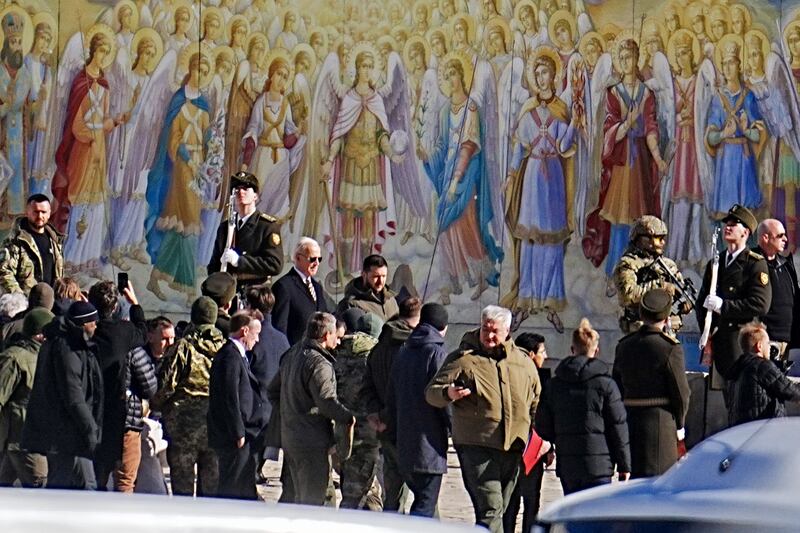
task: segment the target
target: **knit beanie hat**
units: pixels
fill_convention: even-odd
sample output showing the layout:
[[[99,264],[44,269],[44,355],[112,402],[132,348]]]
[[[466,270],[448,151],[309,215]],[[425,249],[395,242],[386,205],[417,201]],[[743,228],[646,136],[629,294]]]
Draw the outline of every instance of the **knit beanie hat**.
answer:
[[[44,327],[51,322],[55,315],[49,310],[43,307],[34,307],[27,312],[23,321],[23,326],[22,331],[24,336],[29,337],[39,334],[43,331]]]
[[[205,296],[201,296],[192,304],[191,311],[191,322],[196,325],[211,324],[215,324],[218,316],[218,307],[212,298]]]
[[[356,331],[361,332],[376,338],[380,335],[383,325],[383,321],[376,315],[372,313],[365,313],[357,321]]]
[[[77,301],[71,304],[68,311],[68,317],[71,322],[76,325],[81,326],[90,322],[95,322],[99,320],[99,316],[95,307],[91,303],[80,300],[82,301]]]
[[[364,311],[361,308],[353,307],[348,309],[341,315],[341,319],[345,322],[346,332],[349,334],[351,334],[358,330],[358,322],[360,318],[364,315]]]
[[[444,330],[448,324],[449,318],[447,310],[443,305],[435,302],[431,302],[423,305],[420,314],[420,323],[429,324],[437,330],[440,331]]]
[[[53,309],[54,301],[54,292],[51,286],[44,282],[40,282],[31,288],[28,298],[30,308],[37,307],[42,307],[49,310]]]

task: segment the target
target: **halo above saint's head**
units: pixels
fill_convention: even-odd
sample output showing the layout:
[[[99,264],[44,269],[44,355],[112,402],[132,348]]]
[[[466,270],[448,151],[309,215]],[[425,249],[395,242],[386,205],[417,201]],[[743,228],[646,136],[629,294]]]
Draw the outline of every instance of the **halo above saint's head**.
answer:
[[[607,49],[607,44],[603,36],[599,33],[595,31],[590,31],[583,35],[578,44],[578,49],[581,55],[585,59],[587,55],[587,48],[591,42],[595,41],[600,48],[599,53],[604,53]]]
[[[666,24],[667,19],[673,15],[677,16],[678,22],[678,29],[684,28],[683,21],[683,14],[684,9],[682,5],[676,2],[670,2],[661,14],[661,16],[665,21]]]
[[[556,49],[555,49],[550,46],[544,45],[536,48],[534,52],[528,56],[528,60],[526,66],[531,76],[531,79],[527,80],[528,84],[532,84],[531,87],[535,87],[535,81],[533,74],[538,61],[542,58],[546,58],[552,61],[555,72],[554,73],[552,82],[555,86],[561,78],[563,70],[563,63],[559,54]]]
[[[309,44],[301,43],[294,47],[291,53],[292,59],[292,66],[295,67],[298,57],[302,54],[308,58],[309,64],[309,70],[308,68],[309,75],[315,72],[317,64],[317,58],[314,49]]]
[[[455,28],[460,22],[466,25],[467,31],[467,39],[469,45],[474,45],[477,33],[476,23],[474,17],[466,13],[457,13],[451,17],[450,21],[448,21],[449,35],[451,39],[451,47],[453,37],[455,34]]]
[[[245,42],[250,33],[250,26],[249,22],[245,16],[240,14],[238,14],[231,17],[228,23],[226,30],[226,35],[228,43],[232,43],[233,37],[233,32],[234,28],[238,26],[243,25],[245,29]]]
[[[411,51],[415,48],[422,49],[426,67],[430,64],[431,52],[431,48],[427,40],[420,36],[413,36],[407,41],[403,51],[403,56],[406,67],[410,69],[413,62],[411,60]]]
[[[370,82],[374,85],[377,81],[381,72],[380,68],[382,61],[380,54],[374,45],[367,41],[362,41],[355,44],[351,49],[346,59],[347,71],[347,77],[351,84],[357,80],[357,75],[356,60],[363,54],[371,54],[373,61],[373,67],[370,76]]]
[[[113,23],[115,27],[119,26],[119,17],[120,13],[125,6],[131,10],[131,30],[136,31],[139,26],[139,18],[140,16],[138,8],[132,0],[119,0],[115,5],[113,9]]]
[[[430,47],[433,52],[433,41],[436,36],[441,39],[445,49],[446,50],[450,48],[449,42],[450,40],[448,31],[446,27],[440,27],[429,30],[426,36],[426,40]]]
[[[280,11],[279,16],[281,23],[281,28],[283,29],[286,19],[289,14],[293,14],[295,19],[295,24],[299,24],[300,18],[299,11],[293,6],[287,6]],[[294,31],[298,30],[296,27]]]
[[[437,74],[440,90],[448,99],[451,95],[451,89],[450,82],[447,78],[448,67],[454,62],[460,63],[463,74],[463,84],[465,92],[469,95],[473,79],[473,73],[474,69],[472,61],[468,55],[460,51],[451,51],[444,56],[439,62]]]
[[[742,13],[744,20],[744,29],[746,33],[752,25],[752,15],[749,9],[746,5],[740,4],[731,4],[729,7],[731,18],[731,25],[733,22],[733,17],[734,13],[738,12]]]
[[[743,42],[744,49],[743,53],[743,57],[748,57],[748,51],[753,47],[759,47],[761,51],[762,59],[765,62],[771,51],[770,41],[766,34],[760,30],[755,29],[747,32],[744,37]]]
[[[31,17],[26,11],[16,4],[11,4],[0,11],[0,22],[4,21],[7,15],[14,15],[18,17],[22,23],[22,50],[23,54],[28,54],[32,47],[34,35],[34,26]],[[0,24],[0,46],[5,45],[6,37]],[[53,35],[54,40],[57,37]]]
[[[639,46],[639,42],[636,34],[630,29],[624,29],[617,35],[612,52],[612,61],[614,68],[617,73],[621,73],[622,71],[619,61],[619,56],[622,43],[632,40]]]
[[[293,56],[288,50],[280,47],[270,50],[265,59],[264,64],[268,73],[275,62],[286,64],[285,65],[288,70],[287,81],[287,86],[291,86],[294,74]]]
[[[205,26],[208,21],[212,19],[216,19],[219,23],[220,27],[220,32],[223,32],[225,29],[224,22],[224,18],[222,12],[218,8],[214,7],[204,7],[202,11],[201,29],[201,36],[205,31]]]
[[[109,67],[115,59],[117,50],[117,43],[115,37],[115,33],[107,24],[97,23],[89,28],[84,35],[84,40],[83,44],[86,51],[86,58],[88,59],[92,40],[96,35],[101,34],[106,38],[107,45],[109,46],[110,51],[100,66],[103,70]]]
[[[314,35],[319,35],[320,39],[321,39],[323,48],[327,50],[328,42],[328,36],[326,32],[321,27],[315,27],[308,32],[308,43],[310,44]]]
[[[571,12],[567,10],[558,10],[551,16],[548,22],[548,37],[553,44],[557,44],[559,42],[556,36],[556,27],[562,24],[567,24],[569,28],[572,42],[574,43],[578,34],[577,31],[577,27],[575,19]]]
[[[506,51],[510,51],[512,44],[512,32],[508,22],[504,19],[499,17],[495,17],[487,23],[484,32],[487,38],[493,31],[497,31],[501,32],[505,46]]]
[[[641,33],[642,46],[645,47],[649,40],[653,38],[658,38],[661,50],[665,50],[668,39],[668,33],[662,22],[653,17],[651,17],[644,20]]]
[[[195,14],[191,4],[188,0],[176,0],[170,8],[170,18],[168,22],[169,32],[173,34],[176,30],[175,25],[175,18],[176,12],[180,9],[188,13],[189,17],[188,26],[189,24],[190,29],[195,19]]]
[[[205,76],[200,76],[199,85],[201,89],[207,87],[213,79],[214,69],[214,57],[211,49],[207,44],[194,42],[184,47],[181,51],[178,58],[178,72],[185,74],[189,72],[189,68],[192,57],[199,54],[207,60],[209,68],[209,73]]]
[[[154,69],[164,55],[164,45],[161,36],[154,29],[147,27],[138,29],[132,39],[130,48],[131,58],[135,60],[137,56],[139,45],[141,41],[146,39],[152,42],[155,48],[155,53],[152,64]]]
[[[715,21],[724,21],[726,25],[726,33],[731,32],[731,19],[730,12],[727,6],[720,4],[715,4],[707,11],[707,15],[705,19],[705,23],[706,35],[713,40],[713,30],[712,26]]]
[[[236,55],[234,51],[231,47],[225,45],[221,45],[214,48],[212,53],[213,55],[213,66],[212,70],[216,72],[217,65],[221,61],[226,61],[230,63],[231,67],[222,80],[226,86],[231,84],[236,72]]]
[[[793,34],[797,34],[800,38],[800,20],[793,21],[785,28],[783,36],[785,41],[788,47],[789,41],[789,37]],[[786,59],[791,60],[792,57]],[[791,55],[791,51],[788,53]]]
[[[539,28],[538,27],[538,8],[532,0],[522,0],[515,6],[514,11],[514,18],[522,24],[522,13],[523,9],[529,9],[534,21],[535,27]]]
[[[418,11],[420,7],[424,8],[426,12],[427,19],[426,23],[430,21],[430,6],[427,0],[418,0],[413,4],[412,13],[412,18],[413,22],[419,22],[416,17]]]
[[[56,41],[58,30],[58,26],[56,18],[50,12],[41,12],[34,15],[32,19],[32,24],[34,32],[34,41],[35,39],[35,34],[37,26],[43,25],[49,28],[51,33],[51,49]]]
[[[677,52],[679,48],[686,47],[690,48],[692,55],[693,70],[701,59],[701,50],[699,41],[694,33],[687,29],[678,29],[669,40],[667,46],[667,57],[672,68],[675,73],[680,73],[680,68],[677,61]]]
[[[702,16],[705,23],[706,18],[708,14],[708,6],[703,2],[698,0],[689,4],[685,9],[686,16],[684,19],[687,28],[691,28],[692,23],[693,19],[698,16]]]
[[[733,34],[725,34],[717,43],[715,47],[714,54],[715,65],[719,72],[722,72],[722,66],[724,58],[735,54],[738,58],[740,67],[740,73],[744,64],[743,59],[743,40],[740,36]]]
[[[264,59],[270,48],[268,39],[266,35],[260,32],[254,32],[250,34],[247,40],[245,51],[247,55],[247,59],[250,60],[250,56],[249,58],[251,48],[256,40],[257,40],[263,45],[264,49],[264,54],[261,61],[258,66],[263,68],[264,64]]]

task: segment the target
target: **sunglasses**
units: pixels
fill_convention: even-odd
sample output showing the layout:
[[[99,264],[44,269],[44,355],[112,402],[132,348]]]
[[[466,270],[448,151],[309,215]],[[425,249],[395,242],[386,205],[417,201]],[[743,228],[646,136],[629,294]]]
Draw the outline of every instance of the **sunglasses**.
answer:
[[[310,263],[316,263],[321,262],[322,257],[305,257],[306,260]]]

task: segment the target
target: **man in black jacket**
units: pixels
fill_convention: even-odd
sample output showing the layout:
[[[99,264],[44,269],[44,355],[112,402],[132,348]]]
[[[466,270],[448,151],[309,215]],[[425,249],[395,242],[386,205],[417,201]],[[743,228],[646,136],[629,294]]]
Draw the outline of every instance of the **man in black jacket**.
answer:
[[[92,459],[101,436],[103,415],[103,377],[96,356],[97,346],[92,340],[99,317],[97,311],[90,303],[79,301],[71,305],[67,315],[49,324],[43,331],[47,339],[41,348],[37,363],[36,377],[28,406],[27,418],[23,431],[23,448],[31,452],[47,454],[48,466],[47,487],[54,488],[95,490],[97,486]]]
[[[765,219],[757,227],[758,247],[752,251],[764,256],[767,263],[772,289],[772,299],[768,312],[760,318],[767,328],[772,346],[777,350],[777,355],[785,362],[788,349],[800,347],[800,289],[796,269],[791,254],[784,255],[788,239],[785,228],[778,219]]]
[[[280,404],[281,432],[281,444],[284,450],[284,460],[288,462],[294,487],[295,503],[322,506],[325,500],[331,472],[329,450],[334,443],[333,422],[349,426],[355,423],[354,415],[340,403],[337,397],[335,372],[333,367],[334,357],[331,352],[337,346],[338,340],[335,316],[325,313],[314,313],[309,320],[303,348],[292,352],[282,363],[280,372],[268,386],[268,396],[271,402]]]
[[[103,374],[104,390],[104,413],[102,437],[94,458],[96,476],[99,490],[105,490],[109,476],[113,472],[115,490],[132,491],[138,463],[135,452],[129,448],[138,447],[140,451],[139,431],[125,429],[127,411],[127,390],[125,382],[128,352],[146,342],[146,326],[144,314],[131,285],[120,289],[130,304],[130,321],[114,317],[119,308],[117,285],[110,281],[100,281],[89,289],[88,301],[96,308],[100,318],[93,340],[98,345],[97,357]]]
[[[599,485],[610,483],[616,466],[620,480],[628,480],[630,471],[630,451],[626,413],[618,387],[612,379],[607,365],[595,357],[599,351],[599,335],[584,318],[572,336],[572,355],[562,360],[543,392],[535,418],[535,429],[542,438],[556,445],[557,470],[565,495]]]
[[[208,428],[209,445],[216,450],[218,457],[219,478],[218,495],[222,497],[256,500],[256,475],[257,457],[260,450],[258,439],[266,423],[263,398],[258,380],[251,372],[247,354],[258,341],[263,317],[259,311],[241,311],[231,318],[231,336],[214,358],[211,369],[209,393]]]
[[[734,364],[731,369],[729,385],[729,422],[731,426],[751,421],[785,416],[784,402],[789,400],[800,401],[800,384],[794,383],[780,372],[773,362],[769,360],[770,339],[763,324],[751,323],[742,328],[739,335],[740,348],[744,353]]]
[[[448,314],[445,307],[437,303],[429,303],[422,306],[419,323],[397,355],[397,360],[391,369],[385,418],[388,422],[399,462],[399,470],[406,484],[414,494],[410,514],[433,517],[436,509],[443,476],[447,470],[447,455],[450,420],[447,410],[431,406],[425,399],[425,389],[446,359],[445,337],[448,325]]]
[[[271,286],[275,299],[275,306],[272,315],[272,323],[280,331],[286,334],[290,344],[294,345],[302,339],[309,316],[315,312],[330,312],[322,286],[314,277],[318,271],[322,258],[320,246],[315,240],[308,237],[302,237],[298,243],[293,256],[294,266]]]

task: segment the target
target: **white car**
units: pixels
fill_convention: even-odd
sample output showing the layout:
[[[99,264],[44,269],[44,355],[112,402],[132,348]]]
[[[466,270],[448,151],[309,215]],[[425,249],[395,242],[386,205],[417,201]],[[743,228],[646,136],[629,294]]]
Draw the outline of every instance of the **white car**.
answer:
[[[574,494],[552,505],[539,515],[539,522],[532,530],[537,533],[584,533],[605,532],[622,533],[767,532],[800,531],[800,418],[782,418],[752,422],[731,428],[710,437],[698,445],[662,476],[599,487]]]
[[[386,513],[340,510],[328,508],[207,498],[170,497],[162,496],[41,489],[0,489],[0,533],[268,533],[367,533],[378,532],[411,533],[459,533],[481,531],[472,526]]]

